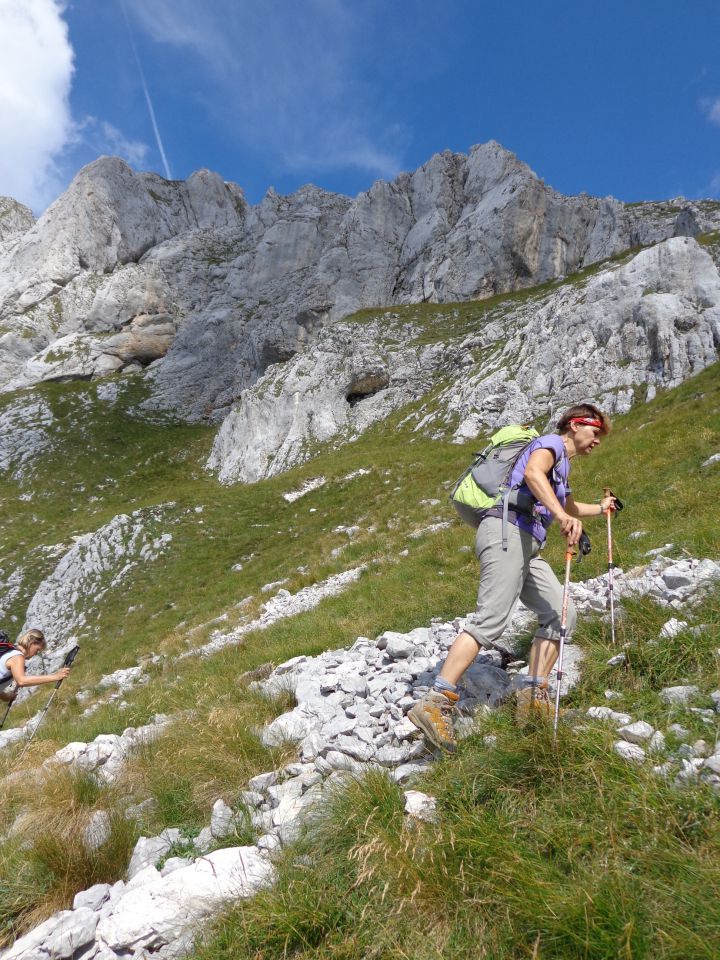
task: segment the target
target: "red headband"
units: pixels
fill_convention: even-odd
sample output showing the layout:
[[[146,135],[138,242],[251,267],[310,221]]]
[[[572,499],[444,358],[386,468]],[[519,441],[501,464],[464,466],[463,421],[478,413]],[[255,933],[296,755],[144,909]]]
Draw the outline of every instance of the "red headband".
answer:
[[[585,417],[574,417],[576,418],[571,418],[570,423],[574,423],[578,424],[587,425],[595,428],[602,429],[603,427],[603,422],[598,419],[593,419]]]

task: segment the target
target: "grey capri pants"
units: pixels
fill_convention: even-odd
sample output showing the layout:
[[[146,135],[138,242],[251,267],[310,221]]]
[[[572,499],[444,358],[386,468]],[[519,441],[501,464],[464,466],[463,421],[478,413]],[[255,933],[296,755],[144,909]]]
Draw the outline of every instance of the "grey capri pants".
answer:
[[[541,546],[533,536],[512,524],[508,524],[508,550],[502,550],[502,519],[494,517],[485,517],[481,522],[476,533],[476,552],[480,565],[480,578],[476,614],[466,622],[465,631],[482,647],[487,648],[498,641],[510,621],[518,598],[537,615],[539,623],[535,637],[559,641],[562,606],[563,587],[547,562],[539,556]],[[571,635],[576,623],[576,611],[570,600],[567,611],[567,634]]]

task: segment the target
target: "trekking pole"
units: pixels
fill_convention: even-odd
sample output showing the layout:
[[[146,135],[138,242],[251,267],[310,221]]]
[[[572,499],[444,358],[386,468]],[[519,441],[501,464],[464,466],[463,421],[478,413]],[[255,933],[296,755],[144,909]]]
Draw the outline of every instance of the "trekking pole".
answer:
[[[553,732],[553,739],[556,740],[559,717],[561,685],[563,677],[563,666],[564,650],[567,631],[567,613],[569,597],[569,590],[571,563],[575,553],[575,547],[567,545],[565,556],[565,575],[562,604],[559,649],[558,664],[556,678],[556,687]]]
[[[3,716],[2,721],[0,721],[0,730],[2,729],[6,720],[13,702],[15,702],[12,700],[8,702],[7,707]]]
[[[42,712],[40,717],[17,762],[19,763],[23,758],[29,747],[31,742],[44,719],[55,696],[63,681],[61,678],[56,683],[52,694]],[[71,667],[80,649],[77,645],[68,652],[62,665],[64,667]]]
[[[615,613],[614,590],[614,573],[615,565],[613,561],[612,522],[612,516],[614,512],[618,512],[623,509],[623,504],[612,492],[609,487],[604,487],[604,498],[611,496],[615,498],[615,508],[606,510],[607,526],[608,552],[608,593],[610,610],[611,626],[611,641],[614,646],[616,641],[615,630]]]

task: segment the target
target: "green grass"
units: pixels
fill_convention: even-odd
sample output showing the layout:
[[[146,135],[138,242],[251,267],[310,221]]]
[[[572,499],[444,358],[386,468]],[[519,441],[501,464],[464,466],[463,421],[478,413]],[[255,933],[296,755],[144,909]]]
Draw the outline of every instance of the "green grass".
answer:
[[[465,740],[457,757],[439,764],[422,785],[438,798],[438,824],[416,824],[403,819],[401,790],[379,774],[371,774],[343,790],[300,844],[285,855],[276,887],[237,907],[216,926],[215,936],[195,954],[201,960],[295,958],[452,958],[460,952],[472,957],[613,958],[617,957],[712,958],[720,947],[720,932],[717,800],[707,788],[680,792],[640,768],[630,767],[610,750],[606,734],[563,731],[556,746],[545,727],[521,737],[503,711],[489,725],[498,740],[488,751],[479,735]]]

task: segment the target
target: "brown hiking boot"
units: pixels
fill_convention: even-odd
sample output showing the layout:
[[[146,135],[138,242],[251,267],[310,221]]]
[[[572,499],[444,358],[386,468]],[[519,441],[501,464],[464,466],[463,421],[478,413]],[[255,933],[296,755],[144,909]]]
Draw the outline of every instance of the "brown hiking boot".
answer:
[[[530,685],[523,687],[516,692],[516,709],[515,713],[516,721],[522,724],[529,723],[533,718],[548,719],[554,717],[554,706],[549,694],[547,683],[537,686]]]
[[[452,715],[459,697],[458,693],[431,690],[412,707],[407,715],[411,722],[422,731],[425,736],[433,745],[451,753],[455,752],[456,745],[452,722]]]

